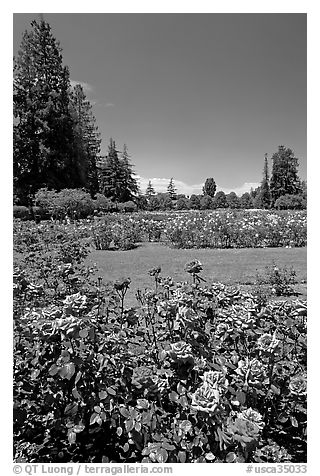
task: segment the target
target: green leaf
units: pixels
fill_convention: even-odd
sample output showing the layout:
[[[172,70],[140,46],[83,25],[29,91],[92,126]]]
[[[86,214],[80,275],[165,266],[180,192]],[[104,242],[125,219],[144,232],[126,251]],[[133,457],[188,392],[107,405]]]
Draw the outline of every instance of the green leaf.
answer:
[[[108,386],[107,391],[110,395],[116,396],[117,392],[116,391],[113,387],[109,387]]]
[[[127,432],[129,432],[133,429],[135,424],[134,420],[130,419],[131,420],[127,420],[125,423],[125,427]]]
[[[117,435],[120,436],[122,435],[123,431],[122,427],[118,427],[116,431]]]
[[[106,419],[107,417],[105,412],[103,410],[100,414],[101,419],[104,421],[106,421]]]
[[[71,361],[70,363],[66,363],[59,371],[59,375],[64,379],[70,380],[74,374],[75,372],[75,366]]]
[[[214,363],[210,365],[212,366],[210,367],[213,367],[216,371],[220,371],[222,370],[222,366]]]
[[[179,396],[175,391],[171,391],[169,395],[170,400],[173,402],[177,402],[179,400]]]
[[[186,388],[182,385],[181,384],[179,381],[177,385],[177,390],[178,394],[182,395],[185,394],[186,390]]]
[[[84,424],[83,423],[79,423],[79,424],[74,426],[73,429],[73,430],[75,433],[79,433],[83,431],[85,428]]]
[[[71,430],[71,432],[69,429],[68,436],[68,440],[70,444],[75,444],[76,442],[76,434],[75,432]]]
[[[76,385],[80,379],[82,374],[81,373],[79,370],[76,375],[75,382]]]
[[[92,425],[98,421],[99,417],[99,415],[98,414],[94,412],[91,416],[90,421],[90,425]]]
[[[134,429],[138,432],[140,432],[142,427],[141,423],[140,422],[136,422],[134,426]]]
[[[165,360],[166,356],[167,356],[167,352],[165,350],[161,350],[158,355],[158,357],[160,361]]]
[[[123,447],[124,452],[128,452],[130,448],[128,443],[125,443],[125,445]]]
[[[130,415],[130,413],[127,408],[123,407],[120,407],[119,410],[120,413],[123,417],[128,418]]]
[[[57,374],[60,369],[60,367],[59,367],[55,364],[54,364],[50,367],[49,371],[49,375],[53,376]]]
[[[108,394],[106,391],[100,391],[98,395],[99,395],[99,399],[101,400],[105,400],[103,399],[107,398]]]
[[[178,454],[178,458],[179,462],[184,463],[186,462],[186,452],[184,451],[179,451]]]
[[[162,444],[162,448],[166,449],[167,450],[171,450],[169,451],[175,450],[176,447],[168,442],[163,442]]]
[[[67,415],[74,416],[77,414],[78,410],[78,404],[74,402],[73,402],[69,404],[65,407],[64,413]]]
[[[182,396],[181,396],[179,400],[181,405],[182,405],[183,408],[188,408],[189,405],[187,397],[184,395]]]
[[[237,391],[236,393],[236,397],[237,399],[242,405],[245,404],[246,400],[246,395],[245,393],[241,391]]]
[[[81,399],[81,396],[78,391],[76,387],[75,386],[72,390],[72,395],[75,397],[73,398]]]
[[[273,392],[274,394],[279,395],[280,395],[280,389],[274,385],[272,384],[270,387],[270,388]]]
[[[297,419],[293,416],[290,416],[291,423],[293,427],[298,427],[298,423]]]
[[[34,370],[31,374],[31,379],[34,380],[39,376],[40,372],[40,371],[41,370],[38,369]]]
[[[94,409],[96,413],[100,414],[101,411],[101,407],[99,406],[94,406]]]

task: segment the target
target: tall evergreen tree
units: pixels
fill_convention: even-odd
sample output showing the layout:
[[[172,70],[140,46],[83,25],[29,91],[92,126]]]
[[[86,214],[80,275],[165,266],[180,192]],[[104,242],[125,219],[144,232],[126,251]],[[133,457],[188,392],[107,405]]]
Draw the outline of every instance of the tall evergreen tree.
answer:
[[[215,194],[216,190],[216,184],[213,178],[207,178],[204,185],[203,189],[203,193],[204,195],[208,195],[213,198]]]
[[[40,23],[34,20],[31,24],[32,30],[24,33],[20,49],[17,56],[14,60],[13,111],[14,115],[13,148],[14,190],[15,194],[20,197],[22,202],[26,202],[29,195],[33,195],[39,188],[44,187],[60,189],[66,187],[74,187],[84,185],[80,177],[75,176],[74,171],[75,167],[73,127],[73,123],[69,109],[69,89],[70,85],[68,68],[63,65],[60,45],[52,35],[50,25],[41,19]]]
[[[177,195],[176,190],[174,183],[173,178],[171,178],[167,188],[167,192],[172,200],[176,199]]]
[[[301,193],[301,183],[297,173],[298,163],[298,158],[296,158],[292,150],[282,145],[278,147],[278,152],[274,153],[272,157],[273,162],[272,173],[270,181],[271,205],[273,207],[275,202],[280,196],[287,195],[293,195]]]
[[[116,149],[116,145],[114,140],[111,137],[108,148],[108,153],[106,159],[102,161],[99,165],[99,186],[100,190],[105,196],[114,200],[114,201],[118,201],[121,194],[122,166],[118,157],[118,152]]]
[[[92,198],[98,190],[98,183],[97,168],[96,164],[97,160],[97,156],[100,150],[100,145],[101,141],[99,132],[95,122],[95,118],[92,112],[92,107],[89,101],[88,101],[81,85],[77,84],[73,89],[71,93],[71,110],[74,121],[75,147],[77,156],[77,162],[82,181],[86,183],[86,188],[90,191]]]
[[[130,157],[128,151],[127,145],[125,143],[123,147],[121,166],[122,164],[123,171],[122,194],[119,201],[128,201],[134,199],[137,195],[139,191],[138,180],[134,177],[133,166],[130,161]]]
[[[264,164],[263,177],[259,191],[259,192],[256,197],[256,206],[260,208],[265,209],[270,207],[271,198],[269,182],[268,161],[267,154],[265,154],[265,160]]]
[[[115,201],[123,202],[131,200],[138,194],[139,190],[136,179],[133,177],[132,166],[129,160],[129,156],[126,147],[120,159],[119,158],[115,142],[111,137],[106,159],[99,163],[99,169],[98,173],[99,177],[99,186],[101,193]]]
[[[150,198],[155,195],[155,191],[152,185],[151,179],[150,181],[149,179],[148,185],[146,189],[145,196],[149,198]]]

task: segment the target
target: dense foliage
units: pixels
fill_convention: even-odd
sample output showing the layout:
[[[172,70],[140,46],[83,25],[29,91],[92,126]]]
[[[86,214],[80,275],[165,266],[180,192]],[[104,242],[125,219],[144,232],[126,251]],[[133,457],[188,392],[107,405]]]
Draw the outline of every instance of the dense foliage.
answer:
[[[255,201],[255,203],[259,208],[263,208],[268,209],[270,206],[271,201],[270,186],[269,174],[268,167],[268,162],[267,155],[266,153],[265,160],[263,174],[263,178],[261,184],[259,188],[259,192]]]
[[[137,195],[139,188],[136,180],[133,175],[132,165],[130,164],[129,155],[125,144],[122,154],[122,157],[119,157],[115,142],[111,137],[108,149],[108,154],[105,158],[100,160],[98,164],[98,168],[99,188],[101,193],[112,200],[118,202],[124,202],[132,200]]]
[[[22,202],[27,203],[30,195],[34,194],[37,189],[45,186],[59,189],[67,186],[78,187],[83,185],[80,170],[82,166],[81,161],[76,160],[74,145],[73,124],[69,106],[69,89],[70,85],[68,69],[62,63],[61,49],[58,43],[52,35],[50,25],[43,21],[38,23],[34,20],[31,24],[32,28],[31,32],[25,32],[18,55],[14,62],[14,83],[13,87],[14,115],[13,145],[14,187],[15,194]]]
[[[300,194],[302,191],[301,182],[298,176],[298,160],[292,150],[281,145],[276,153],[273,154],[272,158],[273,164],[272,169],[272,173],[270,181],[271,205],[273,206],[278,198],[284,195],[293,195]]]
[[[62,51],[57,40],[53,37],[50,26],[45,20],[31,22],[31,31],[25,31],[18,54],[14,61],[14,83],[13,87],[14,115],[13,153],[14,177],[14,204],[31,206],[37,191],[44,187],[54,192],[66,188],[85,188],[93,199],[98,190],[114,201],[127,202],[137,195],[138,188],[125,144],[119,160],[113,139],[111,139],[107,160],[101,164],[98,160],[100,151],[100,137],[93,113],[91,103],[87,98],[80,83],[71,88],[68,67],[63,65]]]
[[[307,240],[307,219],[306,212],[301,211],[291,212],[287,211],[277,212],[259,210],[257,211],[222,211],[206,212],[196,211],[192,212],[148,213],[141,213],[125,218],[120,215],[107,217],[102,221],[107,221],[111,231],[117,222],[124,227],[127,223],[127,231],[136,225],[141,241],[162,241],[174,247],[181,248],[220,248],[269,247],[280,247],[284,246],[293,247],[306,246]],[[101,226],[97,220],[94,230],[102,230]],[[136,235],[135,231],[132,235],[132,243]]]
[[[89,250],[82,228],[44,223],[39,225],[17,221],[15,230],[14,315],[14,434],[15,460],[19,462],[201,462],[306,462],[306,303],[299,300],[261,303],[254,295],[216,283],[205,283],[201,276],[202,264],[196,261],[187,264],[185,269],[189,279],[183,283],[174,283],[171,277],[162,277],[160,266],[149,271],[151,289],[137,292],[137,308],[126,309],[125,296],[131,280],[126,278],[106,286],[100,278],[93,278],[93,270],[84,268],[82,262]]]
[[[207,178],[203,187],[203,194],[204,196],[207,195],[211,197],[212,198],[214,197],[216,190],[216,184],[213,178]]]

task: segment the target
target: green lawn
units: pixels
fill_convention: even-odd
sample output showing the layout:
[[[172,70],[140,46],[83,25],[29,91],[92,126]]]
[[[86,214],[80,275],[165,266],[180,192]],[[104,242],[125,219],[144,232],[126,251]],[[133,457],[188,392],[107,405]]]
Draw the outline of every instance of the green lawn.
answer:
[[[134,305],[135,301],[134,296],[137,289],[143,289],[154,286],[152,279],[148,274],[148,270],[157,265],[161,266],[163,276],[171,276],[174,280],[183,281],[190,278],[184,270],[184,265],[193,259],[199,259],[203,266],[202,276],[209,281],[217,281],[227,284],[251,284],[255,281],[257,271],[262,274],[266,266],[275,263],[279,266],[293,267],[296,272],[298,281],[307,280],[307,248],[268,248],[262,249],[258,248],[242,249],[206,249],[192,250],[172,249],[159,243],[143,243],[134,250],[124,251],[93,251],[87,259],[87,263],[96,263],[99,269],[99,273],[106,281],[113,280],[123,277],[130,277],[132,282],[128,296],[127,304]],[[298,290],[305,298],[306,290],[306,285],[301,285]]]

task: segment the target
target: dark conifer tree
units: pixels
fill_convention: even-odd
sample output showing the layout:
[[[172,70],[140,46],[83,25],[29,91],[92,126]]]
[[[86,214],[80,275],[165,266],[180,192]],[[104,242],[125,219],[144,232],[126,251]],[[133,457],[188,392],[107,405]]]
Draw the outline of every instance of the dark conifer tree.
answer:
[[[14,193],[24,202],[40,188],[45,187],[59,189],[66,187],[75,187],[85,185],[74,173],[75,162],[74,149],[73,123],[69,108],[69,89],[70,85],[68,68],[63,65],[60,45],[52,34],[49,24],[42,20],[38,22],[34,20],[31,24],[32,30],[24,33],[18,56],[14,60],[14,84],[13,88],[14,116],[13,145]]]
[[[172,200],[176,199],[177,195],[176,190],[174,183],[173,178],[171,178],[167,188],[167,192]]]
[[[150,198],[155,195],[155,191],[152,184],[151,180],[149,180],[148,185],[146,189],[145,196],[149,198]]]
[[[86,188],[90,191],[92,198],[98,190],[97,165],[96,167],[97,157],[100,150],[100,145],[101,141],[99,132],[95,122],[95,118],[92,112],[92,107],[85,94],[81,85],[77,84],[71,92],[71,99],[70,103],[71,111],[74,122],[75,148],[77,166],[76,171],[80,176],[80,180],[86,184]]]
[[[123,170],[122,193],[120,199],[123,202],[132,200],[138,196],[139,190],[137,179],[134,177],[133,166],[130,161],[130,157],[128,151],[127,145],[124,143],[121,159],[121,163]]]
[[[271,199],[269,182],[268,161],[267,154],[265,154],[265,160],[264,164],[263,177],[259,190],[259,192],[256,197],[255,202],[256,200],[256,205],[258,208],[267,209],[270,207]]]
[[[132,166],[129,161],[129,157],[126,146],[121,158],[118,157],[119,151],[117,151],[115,141],[111,138],[109,143],[108,154],[105,160],[99,162],[99,187],[101,192],[107,197],[117,202],[123,202],[131,200],[135,198],[139,191],[137,180],[133,177]]]

